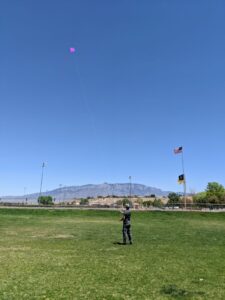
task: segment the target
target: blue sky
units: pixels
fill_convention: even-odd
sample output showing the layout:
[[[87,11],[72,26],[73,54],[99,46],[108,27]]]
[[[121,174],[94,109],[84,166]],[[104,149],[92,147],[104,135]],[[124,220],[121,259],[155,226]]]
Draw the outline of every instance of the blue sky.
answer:
[[[218,181],[225,186],[225,123],[224,119],[225,105],[225,2],[221,0],[214,1],[202,0],[140,0],[116,0],[112,1],[98,0],[74,0],[10,1],[2,0],[0,6],[1,21],[0,26],[1,45],[0,50],[0,95],[1,107],[0,130],[1,145],[0,150],[0,195],[23,194],[25,186],[28,193],[39,191],[42,161],[47,161],[44,179],[43,190],[49,190],[62,185],[79,185],[89,183],[116,182],[127,182],[130,174],[133,181],[168,190],[182,191],[182,187],[177,184],[177,177],[181,172],[181,156],[173,154],[173,149],[178,146],[183,146],[188,190],[200,191],[205,188],[209,181]],[[69,47],[76,47],[76,54],[69,54]]]

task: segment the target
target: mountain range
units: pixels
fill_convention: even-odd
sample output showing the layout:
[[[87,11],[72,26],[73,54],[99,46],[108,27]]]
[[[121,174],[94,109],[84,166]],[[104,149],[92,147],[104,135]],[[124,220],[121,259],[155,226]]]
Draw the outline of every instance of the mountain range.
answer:
[[[130,187],[131,189],[131,194],[139,196],[147,196],[153,194],[157,196],[167,196],[170,191],[164,191],[158,188],[147,186],[142,184],[132,183],[130,186],[130,183],[116,183],[112,184],[108,183],[101,184],[90,184],[78,186],[70,186],[59,188],[49,191],[41,193],[44,195],[49,195],[53,197],[57,202],[74,199],[84,198],[88,197],[95,198],[99,196],[110,196],[114,195],[117,196],[128,196],[130,193]],[[30,194],[22,196],[11,196],[1,197],[1,202],[23,202],[27,198],[28,202],[36,202],[36,201],[40,193],[33,193],[35,194]]]

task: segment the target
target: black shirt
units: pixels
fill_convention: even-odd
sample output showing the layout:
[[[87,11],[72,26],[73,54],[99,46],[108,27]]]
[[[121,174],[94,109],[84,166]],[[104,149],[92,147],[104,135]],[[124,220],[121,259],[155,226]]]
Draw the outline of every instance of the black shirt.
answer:
[[[125,210],[123,213],[124,217],[123,218],[123,224],[126,225],[130,225],[131,218],[131,214],[130,210]]]

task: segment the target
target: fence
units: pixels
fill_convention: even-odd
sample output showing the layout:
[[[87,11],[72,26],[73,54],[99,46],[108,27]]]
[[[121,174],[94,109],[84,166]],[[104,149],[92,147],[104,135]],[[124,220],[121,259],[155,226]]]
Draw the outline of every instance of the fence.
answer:
[[[184,203],[174,203],[172,204],[166,204],[158,206],[153,206],[145,207],[140,205],[139,207],[134,207],[135,210],[180,210],[197,211],[195,210],[202,211],[219,211],[224,210],[225,212],[225,204],[200,203],[187,203],[186,205],[186,209]],[[119,205],[104,205],[99,204],[89,205],[73,205],[69,204],[69,205],[62,204],[62,205],[58,204],[48,205],[30,204],[18,203],[4,202],[0,202],[0,207],[18,207],[23,208],[21,207],[27,208],[46,208],[75,208],[79,209],[79,208],[83,209],[84,208],[91,209],[89,208],[96,209],[100,208],[105,209],[119,209],[123,208]]]
[[[187,203],[186,206],[186,210],[222,210],[224,209],[225,211],[225,204],[206,203]],[[164,208],[173,209],[184,209],[185,207],[184,203],[175,203],[173,204],[165,204]]]

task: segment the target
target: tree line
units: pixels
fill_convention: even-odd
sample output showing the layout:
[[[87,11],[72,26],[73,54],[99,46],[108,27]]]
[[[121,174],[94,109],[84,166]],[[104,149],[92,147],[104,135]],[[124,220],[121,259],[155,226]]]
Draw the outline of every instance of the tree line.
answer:
[[[206,204],[225,204],[225,189],[222,184],[220,184],[216,182],[209,182],[205,190],[196,194],[192,195],[193,203]],[[168,203],[169,205],[173,205],[184,202],[183,196],[177,193],[169,193],[168,198]]]

